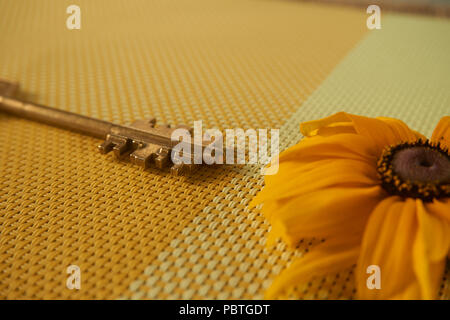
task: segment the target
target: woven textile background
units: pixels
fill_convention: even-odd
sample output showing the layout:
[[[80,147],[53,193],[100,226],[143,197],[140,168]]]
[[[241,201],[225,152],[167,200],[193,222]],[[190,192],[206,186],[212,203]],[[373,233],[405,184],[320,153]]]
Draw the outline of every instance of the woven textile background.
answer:
[[[429,18],[391,16],[385,20],[382,31],[367,32],[364,10],[280,1],[237,0],[225,1],[77,1],[82,13],[82,30],[66,30],[66,9],[73,1],[52,1],[0,0],[0,77],[21,82],[23,98],[55,107],[120,123],[153,116],[160,122],[192,125],[193,120],[203,120],[205,127],[232,128],[282,128],[282,147],[298,141],[298,122],[341,110],[373,115],[393,115],[405,119],[411,126],[429,133],[439,117],[449,111],[449,44],[444,37],[450,30],[449,21]],[[257,210],[248,211],[247,204],[263,185],[255,167],[206,167],[191,178],[178,177],[153,169],[145,170],[97,153],[98,140],[0,113],[0,298],[260,298],[272,280],[293,258],[306,252],[314,241],[304,240],[296,251],[288,249],[281,243],[272,248],[265,248],[265,238],[269,227]],[[350,271],[314,280],[285,294],[290,297],[311,298],[352,298],[351,275]],[[66,269],[71,263],[81,267],[83,287],[79,291],[66,289]],[[448,281],[444,281],[441,296],[448,298]]]
[[[285,123],[280,130],[280,148],[284,149],[300,140],[299,122],[322,118],[342,110],[352,113],[370,116],[388,116],[402,119],[413,128],[429,136],[441,117],[450,114],[449,104],[450,100],[450,60],[450,43],[446,40],[450,30],[450,21],[412,16],[390,15],[383,20],[383,29],[369,33],[343,60],[319,87]],[[259,298],[260,282],[265,287],[271,283],[270,265],[277,272],[284,266],[283,259],[291,259],[291,253],[297,256],[304,254],[317,242],[304,239],[298,246],[296,251],[287,250],[282,243],[272,248],[263,248],[258,241],[266,228],[259,220],[258,210],[249,210],[246,205],[264,182],[257,166],[247,166],[238,170],[246,177],[240,180],[234,179],[232,186],[226,186],[200,214],[185,229],[180,237],[172,242],[146,270],[145,274],[129,287],[133,293],[126,298],[154,298],[163,295],[167,287],[178,286],[179,277],[170,271],[183,262],[185,252],[199,253],[201,257],[207,257],[196,263],[195,268],[215,280],[213,286],[220,288],[233,281],[237,286],[231,295],[227,291],[218,295],[222,298],[239,296],[241,292],[254,292]],[[338,274],[332,274],[314,279],[308,283],[294,284],[278,297],[287,299],[350,298],[355,294],[351,268]],[[448,265],[439,293],[439,299],[450,299],[450,269]],[[217,250],[201,250],[209,243],[234,243],[243,238],[247,241]],[[242,289],[243,282],[239,276],[223,277],[223,272],[232,274],[237,269],[245,273],[243,278],[248,281],[248,287]],[[182,281],[188,285],[196,281],[196,277],[188,277]],[[228,265],[236,260],[240,263],[234,267]],[[157,281],[162,275],[166,276],[163,283]],[[189,245],[180,250],[180,243]],[[189,290],[183,296],[191,297]],[[170,293],[171,298],[178,297]]]

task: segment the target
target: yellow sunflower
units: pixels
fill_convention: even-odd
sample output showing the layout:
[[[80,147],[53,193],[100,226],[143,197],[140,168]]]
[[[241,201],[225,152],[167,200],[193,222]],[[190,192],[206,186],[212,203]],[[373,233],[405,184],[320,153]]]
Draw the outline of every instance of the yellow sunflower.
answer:
[[[355,265],[355,282],[358,299],[431,299],[436,298],[442,278],[450,245],[450,117],[441,118],[430,140],[412,130],[402,121],[390,118],[369,118],[341,112],[326,118],[301,124],[300,129],[305,138],[281,154],[279,170],[276,175],[265,177],[265,187],[252,202],[252,206],[264,202],[262,210],[272,226],[268,242],[281,238],[290,245],[296,245],[301,238],[327,239],[304,256],[295,261],[277,277],[266,293],[266,298],[276,298],[282,291],[296,283],[307,281],[312,277],[330,272],[336,272]],[[381,289],[369,289],[367,285],[367,268],[374,265],[380,267]]]

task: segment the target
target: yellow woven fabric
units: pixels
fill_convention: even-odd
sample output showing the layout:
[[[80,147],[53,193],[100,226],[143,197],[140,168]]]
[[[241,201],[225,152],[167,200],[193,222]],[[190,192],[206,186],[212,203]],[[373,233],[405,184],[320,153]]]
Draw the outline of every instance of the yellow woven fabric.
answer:
[[[382,30],[373,31],[358,44],[333,71],[319,87],[280,129],[280,143],[282,150],[300,140],[299,122],[321,118],[342,110],[352,113],[370,116],[388,116],[402,119],[413,128],[429,136],[441,117],[449,114],[450,88],[450,43],[445,40],[450,31],[450,21],[412,16],[392,15],[383,19]],[[293,257],[305,254],[317,241],[302,240],[295,251],[287,248],[281,243],[269,248],[264,247],[267,227],[257,208],[250,210],[246,206],[263,184],[263,177],[259,175],[258,167],[247,166],[236,170],[244,177],[232,179],[213,199],[159,255],[138,279],[130,285],[130,293],[123,298],[193,298],[203,297],[232,298],[240,297],[251,298],[262,298],[264,290]],[[279,296],[280,298],[329,299],[354,297],[352,268],[338,273],[316,278],[307,283],[294,284]],[[450,299],[450,268],[447,268],[438,297],[442,299]]]
[[[153,169],[145,170],[97,153],[98,140],[0,113],[0,298],[260,298],[270,281],[296,253],[284,249],[282,244],[268,251],[263,247],[268,226],[257,212],[248,213],[245,206],[259,189],[260,178],[235,167],[205,168],[194,177],[181,179]],[[66,8],[72,1],[48,1],[0,0],[0,77],[21,82],[24,99],[119,123],[128,123],[136,119],[155,117],[161,122],[192,125],[193,120],[203,120],[205,127],[232,128],[280,127],[318,86],[366,32],[365,14],[362,10],[280,1],[136,1],[76,1],[81,9],[81,30],[67,30],[66,25]],[[309,286],[305,297],[350,296],[331,279]],[[81,268],[81,290],[66,289],[66,268],[73,264]]]

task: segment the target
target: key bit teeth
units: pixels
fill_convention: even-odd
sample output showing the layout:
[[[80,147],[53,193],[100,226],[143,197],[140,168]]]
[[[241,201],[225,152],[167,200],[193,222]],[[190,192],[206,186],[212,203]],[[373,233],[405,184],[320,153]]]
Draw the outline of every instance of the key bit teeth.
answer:
[[[132,143],[131,145],[131,140],[127,139],[123,139],[114,144],[113,149],[114,154],[117,158],[121,158],[131,149]]]
[[[114,144],[112,141],[108,140],[107,140],[102,143],[103,144],[98,145],[98,149],[101,154],[106,154],[113,150]]]
[[[147,168],[148,166],[148,162],[150,157],[143,157],[137,154],[131,152],[130,157],[131,162],[142,167]]]
[[[196,168],[197,166],[193,164],[186,164],[180,163],[182,164],[176,164],[171,167],[171,173],[176,176],[184,175],[185,174],[189,174],[196,170]]]
[[[152,119],[144,120],[135,120],[131,125],[131,127],[137,128],[143,130],[148,130],[156,127],[156,122],[157,122],[155,118],[150,118]]]
[[[146,146],[136,150],[132,153],[130,155],[131,162],[143,167],[146,168],[148,167],[151,160],[155,155],[154,148],[154,146],[150,145],[151,146]]]
[[[164,149],[165,148],[160,148],[156,154],[155,163],[157,167],[157,168],[161,169],[169,165],[169,154],[168,150]]]
[[[154,128],[156,124],[156,118],[152,118],[148,120],[148,125],[149,123],[150,127]]]

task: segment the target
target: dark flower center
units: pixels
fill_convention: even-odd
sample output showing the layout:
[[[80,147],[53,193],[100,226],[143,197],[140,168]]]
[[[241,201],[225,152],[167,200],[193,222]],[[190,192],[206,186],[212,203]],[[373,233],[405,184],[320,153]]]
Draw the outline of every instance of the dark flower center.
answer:
[[[450,196],[450,156],[448,150],[441,147],[439,143],[435,144],[431,142],[419,140],[413,143],[404,143],[386,148],[378,162],[378,170],[384,189],[391,194],[405,197],[420,198],[425,201],[431,201],[436,198],[446,197]]]

